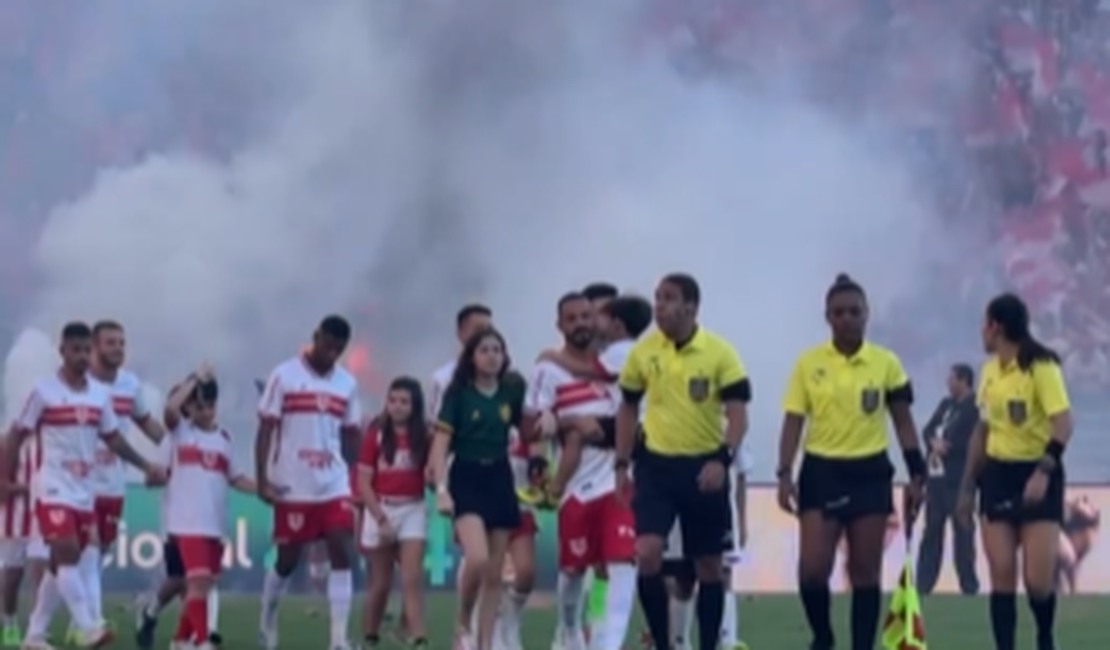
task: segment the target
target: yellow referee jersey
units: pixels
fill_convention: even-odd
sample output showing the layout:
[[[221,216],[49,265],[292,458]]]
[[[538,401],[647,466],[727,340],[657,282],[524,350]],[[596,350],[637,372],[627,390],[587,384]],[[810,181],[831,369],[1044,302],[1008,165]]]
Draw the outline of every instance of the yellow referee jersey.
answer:
[[[664,455],[698,455],[711,453],[719,449],[723,441],[720,423],[722,403],[734,397],[747,402],[751,396],[751,388],[744,366],[732,345],[723,338],[700,327],[691,339],[681,346],[677,346],[656,328],[640,338],[631,348],[620,373],[619,384],[622,391],[644,395],[642,422],[646,447],[650,451]]]
[[[887,427],[887,405],[896,400],[912,401],[910,382],[897,355],[885,347],[867,342],[852,356],[845,356],[829,341],[803,351],[796,360],[790,375],[783,400],[783,409],[788,413],[804,417],[807,421],[803,447],[807,453],[830,458],[858,458],[875,455],[885,450],[888,444]]]
[[[977,400],[981,414],[981,420],[988,428],[986,453],[988,457],[1006,461],[1036,460],[1044,455],[1046,446],[1052,434],[1051,417],[1069,410],[1070,405],[1065,383],[1059,364],[1051,361],[1036,361],[1026,370],[1021,370],[1015,361],[1004,365],[997,356],[992,356],[982,365],[977,392]]]

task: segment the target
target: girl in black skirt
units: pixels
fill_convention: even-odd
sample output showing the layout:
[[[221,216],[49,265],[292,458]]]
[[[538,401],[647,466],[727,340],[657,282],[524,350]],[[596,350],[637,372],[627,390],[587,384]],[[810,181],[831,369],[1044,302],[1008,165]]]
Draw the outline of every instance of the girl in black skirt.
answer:
[[[984,347],[992,356],[983,364],[977,394],[982,419],[969,444],[967,464],[956,513],[969,525],[978,492],[984,545],[991,576],[990,616],[997,650],[1016,649],[1016,588],[1020,564],[1037,632],[1036,650],[1055,650],[1053,634],[1056,604],[1055,589],[1060,527],[1063,518],[1065,479],[1062,456],[1073,430],[1069,401],[1057,354],[1036,340],[1030,333],[1029,312],[1021,298],[1007,293],[992,300],[987,306],[983,331]]]
[[[492,633],[502,589],[501,573],[511,531],[519,525],[521,517],[508,455],[510,434],[514,426],[522,433],[533,429],[521,426],[526,383],[517,374],[508,372],[509,362],[503,337],[496,330],[488,329],[476,333],[466,341],[451,382],[443,395],[430,457],[436,481],[437,506],[441,513],[453,516],[455,533],[464,554],[458,585],[457,642],[460,648],[486,650],[492,646]],[[478,605],[478,631],[471,630],[472,613]],[[450,454],[452,458],[449,470],[447,459]]]

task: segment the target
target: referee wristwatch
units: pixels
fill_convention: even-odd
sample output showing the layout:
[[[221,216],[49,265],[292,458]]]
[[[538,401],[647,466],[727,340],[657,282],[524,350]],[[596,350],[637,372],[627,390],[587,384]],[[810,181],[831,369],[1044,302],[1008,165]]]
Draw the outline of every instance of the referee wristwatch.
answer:
[[[623,471],[627,471],[630,466],[630,460],[622,458],[617,458],[613,464],[613,469],[618,472]]]
[[[727,467],[731,466],[735,459],[735,451],[728,444],[722,444],[719,449],[718,454],[719,460]]]

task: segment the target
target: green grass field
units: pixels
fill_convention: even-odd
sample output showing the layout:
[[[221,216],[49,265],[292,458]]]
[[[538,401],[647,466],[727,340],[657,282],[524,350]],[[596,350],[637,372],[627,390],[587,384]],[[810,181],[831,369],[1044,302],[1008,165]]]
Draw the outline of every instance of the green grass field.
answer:
[[[924,608],[929,647],[938,650],[985,650],[992,647],[987,620],[987,605],[984,598],[946,597],[926,598]],[[740,610],[742,636],[753,650],[791,650],[804,648],[808,640],[803,618],[796,598],[789,596],[743,597]],[[1070,597],[1062,599],[1058,617],[1058,643],[1065,650],[1106,650],[1110,636],[1110,597]],[[323,598],[291,598],[284,601],[281,613],[281,647],[289,650],[324,650],[328,638]],[[228,650],[245,650],[255,647],[258,615],[257,597],[223,596],[221,605],[220,628]],[[454,599],[450,594],[436,593],[429,598],[427,617],[433,649],[450,648]],[[536,608],[526,613],[524,646],[529,650],[549,650],[555,623],[555,611],[550,608]],[[120,635],[113,647],[133,648],[131,600],[113,599],[112,618]],[[176,608],[163,614],[157,648],[166,648],[176,616]],[[841,645],[846,645],[847,598],[835,602],[835,613]],[[1031,647],[1032,639],[1029,617],[1022,604],[1019,647]],[[636,621],[625,648],[638,648],[641,625]],[[352,620],[352,640],[358,638],[358,614]],[[400,645],[388,642],[387,648]]]

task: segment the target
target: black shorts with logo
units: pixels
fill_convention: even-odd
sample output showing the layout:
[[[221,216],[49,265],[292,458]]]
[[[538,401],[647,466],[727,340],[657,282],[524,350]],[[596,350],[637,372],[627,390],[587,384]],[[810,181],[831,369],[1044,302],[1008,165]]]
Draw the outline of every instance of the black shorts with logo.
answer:
[[[667,538],[675,522],[679,522],[682,534],[683,554],[688,559],[718,555],[732,546],[731,497],[727,466],[722,489],[705,493],[698,487],[697,478],[707,462],[720,459],[716,453],[696,456],[666,456],[642,449],[634,466],[634,493],[632,503],[637,536],[652,535]]]
[[[799,512],[819,510],[828,518],[847,523],[860,517],[878,515],[888,516],[894,511],[893,494],[893,483],[894,469],[885,451],[875,455],[858,458],[833,458],[806,454],[803,459],[797,482]]]
[[[993,522],[1007,522],[1017,525],[1040,521],[1063,522],[1066,481],[1063,466],[1058,467],[1048,478],[1048,483],[1044,498],[1037,504],[1025,506],[1023,497],[1026,483],[1036,470],[1040,461],[1006,461],[989,458],[985,461],[979,479],[979,509],[985,520]]]
[[[477,460],[454,458],[449,471],[448,489],[454,503],[454,518],[473,514],[482,519],[487,529],[514,530],[520,525],[521,515],[511,466],[508,458]]]

